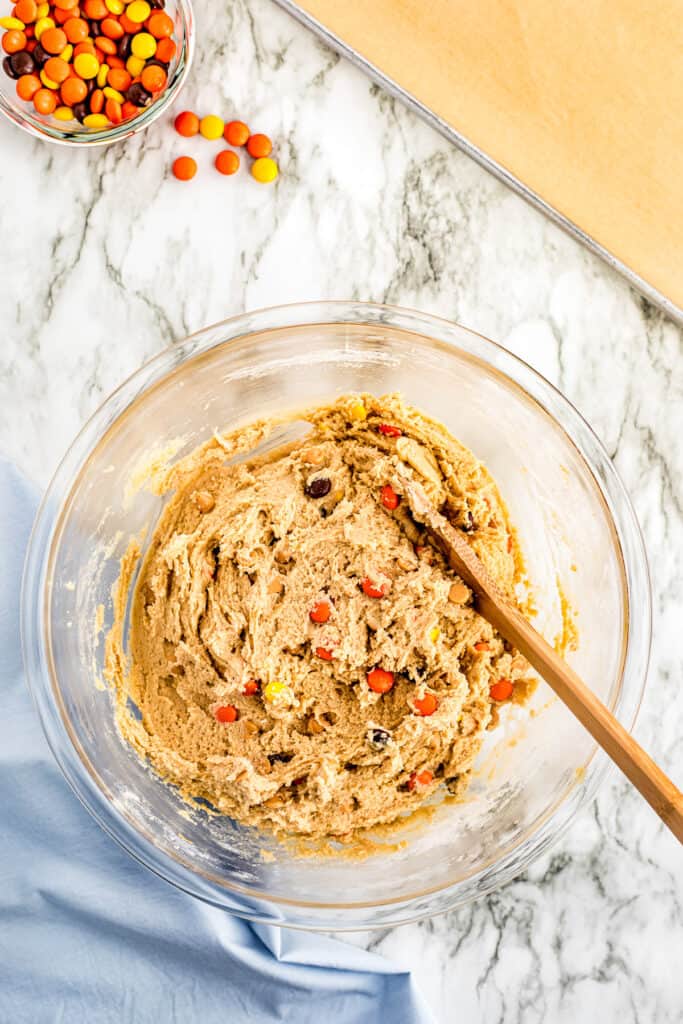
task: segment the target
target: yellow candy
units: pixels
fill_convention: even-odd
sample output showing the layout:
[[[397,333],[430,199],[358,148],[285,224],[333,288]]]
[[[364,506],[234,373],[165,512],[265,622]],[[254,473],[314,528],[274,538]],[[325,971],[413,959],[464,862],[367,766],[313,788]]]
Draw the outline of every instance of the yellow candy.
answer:
[[[102,64],[99,68],[97,75],[97,85],[101,88],[106,84],[109,71],[110,70],[107,64]]]
[[[53,116],[57,119],[61,121],[69,121],[73,119],[73,112],[71,108],[66,106],[61,106],[56,108]]]
[[[432,643],[436,643],[441,633],[440,627],[436,626],[431,629],[429,633],[429,637]]]
[[[108,10],[113,14],[117,16],[123,13],[125,9],[125,5],[122,0],[105,0],[105,4]]]
[[[133,2],[129,3],[126,9],[126,16],[132,21],[140,24],[146,21],[151,13],[151,8],[149,4],[146,0],[133,0]]]
[[[78,54],[74,60],[73,66],[78,76],[85,80],[94,79],[98,74],[100,67],[98,60],[94,55],[86,52],[83,52]]]
[[[73,45],[69,43],[59,55],[60,58],[68,63],[70,62],[73,54]]]
[[[352,420],[362,421],[366,419],[367,415],[367,411],[364,405],[361,401],[357,401],[350,406],[349,411],[349,415]],[[262,160],[269,159],[267,158],[261,158],[255,162],[254,166]],[[253,167],[252,172],[253,174]]]
[[[108,86],[103,89],[103,93],[106,98],[114,100],[120,103],[124,102],[125,98],[122,93],[121,93],[112,87]]]
[[[44,17],[48,15],[50,10],[50,6],[48,2],[44,2],[39,4],[37,8],[36,16],[38,19]]]
[[[145,61],[138,57],[132,56],[127,59],[126,68],[130,75],[134,78],[140,75],[145,65]]]
[[[43,32],[48,28],[55,27],[55,21],[49,17],[40,17],[35,23],[34,28],[35,38],[39,41]]]
[[[214,115],[208,115],[200,120],[200,132],[205,139],[214,140],[222,137],[224,129],[224,123],[222,119]]]
[[[0,17],[0,27],[1,27],[7,30],[24,30],[25,24],[18,18],[10,16],[6,16],[4,17]]]
[[[283,683],[278,681],[272,681],[265,686],[263,693],[264,699],[270,702],[292,702],[293,695],[290,687]]]
[[[90,114],[83,118],[83,125],[89,128],[95,128],[97,129],[106,127],[110,124],[109,120],[105,115],[100,113],[101,114]]]
[[[48,77],[43,68],[40,72],[40,78],[42,82],[45,87],[52,90],[56,90],[59,88],[59,84],[53,81]]]
[[[257,182],[264,183],[269,183],[275,180],[278,175],[278,167],[276,162],[270,157],[261,157],[254,161],[251,170],[252,175]]]
[[[144,32],[140,32],[133,36],[131,43],[131,50],[133,55],[144,60],[152,58],[156,51],[157,44],[155,39],[151,34]]]

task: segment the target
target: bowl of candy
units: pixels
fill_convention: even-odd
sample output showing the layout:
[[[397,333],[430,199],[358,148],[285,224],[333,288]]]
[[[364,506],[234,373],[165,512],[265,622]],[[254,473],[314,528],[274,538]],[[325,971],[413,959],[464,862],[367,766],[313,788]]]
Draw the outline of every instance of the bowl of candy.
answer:
[[[173,101],[188,74],[194,50],[193,14],[189,0],[65,0],[19,0],[12,6],[0,0],[2,67],[0,74],[0,110],[14,123],[36,137],[67,145],[104,145],[131,136],[151,124]]]

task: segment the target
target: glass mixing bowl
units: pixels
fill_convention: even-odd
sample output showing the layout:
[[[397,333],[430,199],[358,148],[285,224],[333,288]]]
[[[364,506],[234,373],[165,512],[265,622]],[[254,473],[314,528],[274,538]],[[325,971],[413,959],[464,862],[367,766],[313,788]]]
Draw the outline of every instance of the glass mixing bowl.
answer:
[[[14,123],[35,137],[62,144],[81,147],[106,145],[132,136],[150,125],[166,110],[177,96],[188,74],[194,54],[194,24],[191,0],[167,0],[164,9],[174,21],[177,52],[168,69],[168,82],[162,94],[136,117],[119,125],[103,129],[89,128],[77,122],[63,122],[50,115],[41,115],[34,109],[33,104],[22,100],[16,95],[16,81],[8,76],[0,69],[0,111]]]
[[[563,600],[575,609],[581,644],[568,659],[625,726],[632,727],[643,691],[650,640],[650,599],[646,558],[633,510],[607,454],[582,418],[552,386],[507,351],[462,327],[416,312],[358,303],[318,303],[249,313],[210,327],[158,355],[124,383],[86,424],[59,467],[39,511],[28,554],[22,601],[24,651],[28,678],[50,746],[72,788],[100,824],[134,857],[187,892],[250,919],[295,926],[338,930],[389,925],[437,912],[476,898],[504,884],[550,846],[597,791],[608,765],[593,741],[541,682],[529,709],[509,708],[500,728],[488,734],[466,802],[445,804],[402,829],[407,844],[397,850],[380,843],[383,853],[359,862],[337,857],[302,857],[269,837],[187,804],[124,744],[115,728],[111,692],[101,683],[104,641],[96,625],[98,605],[104,605],[104,630],[112,620],[111,592],[128,539],[146,527],[148,539],[165,500],[130,484],[154,450],[184,456],[213,432],[253,418],[299,408],[352,391],[401,391],[409,401],[447,425],[492,471],[517,527],[539,607],[537,624],[551,640],[561,631]],[[296,424],[278,433],[282,442],[302,428]]]

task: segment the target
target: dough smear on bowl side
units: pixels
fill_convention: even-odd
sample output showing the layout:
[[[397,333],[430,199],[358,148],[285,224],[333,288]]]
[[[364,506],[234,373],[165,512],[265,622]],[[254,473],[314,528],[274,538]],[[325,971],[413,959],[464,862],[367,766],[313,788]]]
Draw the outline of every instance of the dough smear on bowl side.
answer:
[[[411,516],[400,494],[400,475],[416,478],[432,502],[460,529],[506,592],[512,596],[519,571],[507,513],[489,471],[442,426],[393,395],[379,398],[354,394],[291,418],[308,420],[312,431],[301,440],[254,459],[247,455],[274,426],[266,420],[214,438],[173,468],[166,484],[174,492],[158,523],[142,565],[132,604],[129,665],[122,651],[122,599],[108,640],[107,672],[117,691],[118,722],[123,736],[189,799],[201,798],[241,822],[311,839],[349,838],[373,826],[390,823],[418,808],[441,787],[462,794],[486,730],[496,724],[501,705],[523,699],[532,687],[527,663],[472,608],[472,593],[450,569]],[[139,722],[127,710],[130,697],[142,714]]]

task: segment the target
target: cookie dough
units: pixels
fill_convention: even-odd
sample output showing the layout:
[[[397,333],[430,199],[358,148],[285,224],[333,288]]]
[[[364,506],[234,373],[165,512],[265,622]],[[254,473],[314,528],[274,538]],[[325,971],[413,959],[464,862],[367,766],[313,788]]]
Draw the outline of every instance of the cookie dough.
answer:
[[[116,627],[109,648],[109,671],[118,689],[120,729],[166,780],[241,822],[312,838],[345,837],[413,811],[441,787],[462,792],[485,732],[496,721],[499,705],[524,689],[527,665],[473,609],[471,592],[447,566],[401,500],[401,475],[417,479],[435,505],[461,530],[503,588],[512,595],[516,576],[514,545],[505,507],[486,468],[442,427],[395,397],[350,396],[292,418],[307,420],[312,430],[301,440],[255,456],[277,427],[266,420],[211,440],[172,471],[167,484],[174,491],[155,531],[139,575],[132,607],[129,668],[125,670]],[[138,706],[141,721],[130,715],[128,697]]]

